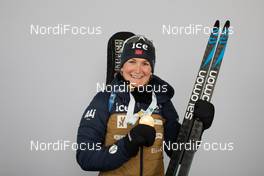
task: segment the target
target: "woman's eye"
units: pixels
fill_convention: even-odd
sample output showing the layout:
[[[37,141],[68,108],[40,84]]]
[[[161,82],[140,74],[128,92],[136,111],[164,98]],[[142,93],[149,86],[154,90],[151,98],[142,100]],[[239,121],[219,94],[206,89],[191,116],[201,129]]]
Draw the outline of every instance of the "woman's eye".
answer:
[[[137,62],[133,60],[129,60],[128,63],[135,63]]]
[[[148,62],[144,62],[143,64],[144,66],[148,66],[150,64]]]

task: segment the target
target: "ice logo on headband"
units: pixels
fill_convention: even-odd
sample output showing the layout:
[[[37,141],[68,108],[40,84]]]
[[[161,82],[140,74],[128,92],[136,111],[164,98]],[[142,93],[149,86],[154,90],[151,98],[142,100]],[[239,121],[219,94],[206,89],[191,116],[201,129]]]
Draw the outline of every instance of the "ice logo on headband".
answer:
[[[146,51],[148,50],[148,45],[143,43],[139,43],[141,42],[137,43],[133,43],[132,48],[133,49],[142,49]]]

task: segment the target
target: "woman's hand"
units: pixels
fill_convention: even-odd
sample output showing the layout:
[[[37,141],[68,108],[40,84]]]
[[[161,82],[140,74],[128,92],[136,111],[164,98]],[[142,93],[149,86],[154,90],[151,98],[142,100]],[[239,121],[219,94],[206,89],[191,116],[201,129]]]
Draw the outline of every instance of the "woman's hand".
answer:
[[[203,124],[203,126],[204,130],[209,129],[213,121],[214,117],[215,109],[213,104],[204,100],[199,99],[195,104],[194,109],[194,118],[199,119]]]
[[[152,146],[155,140],[156,135],[156,131],[154,127],[148,125],[142,124],[138,124],[138,125],[131,129],[130,131],[125,138],[125,146],[130,156],[134,156],[136,155],[138,151],[140,146],[144,146],[148,147]]]

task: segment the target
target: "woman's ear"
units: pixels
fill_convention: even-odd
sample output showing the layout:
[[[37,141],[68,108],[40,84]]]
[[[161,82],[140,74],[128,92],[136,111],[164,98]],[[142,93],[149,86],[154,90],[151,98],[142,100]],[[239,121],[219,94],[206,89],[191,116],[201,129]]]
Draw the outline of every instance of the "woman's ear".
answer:
[[[120,73],[123,77],[123,68],[120,69]]]

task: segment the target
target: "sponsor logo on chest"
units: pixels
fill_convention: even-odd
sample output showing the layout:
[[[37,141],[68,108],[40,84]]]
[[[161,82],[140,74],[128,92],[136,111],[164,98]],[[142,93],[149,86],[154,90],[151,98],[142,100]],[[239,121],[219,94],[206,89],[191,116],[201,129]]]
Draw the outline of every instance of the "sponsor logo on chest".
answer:
[[[125,121],[126,115],[117,115],[117,128],[127,128],[127,123],[125,123]]]
[[[117,102],[116,105],[115,111],[118,112],[126,112],[128,109],[128,107],[122,104],[119,105]]]

